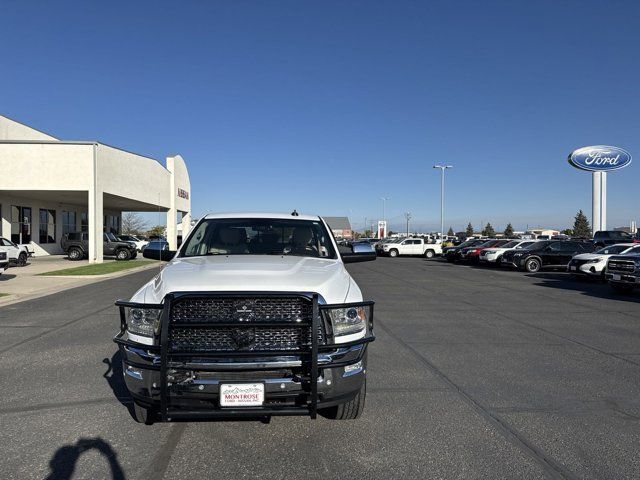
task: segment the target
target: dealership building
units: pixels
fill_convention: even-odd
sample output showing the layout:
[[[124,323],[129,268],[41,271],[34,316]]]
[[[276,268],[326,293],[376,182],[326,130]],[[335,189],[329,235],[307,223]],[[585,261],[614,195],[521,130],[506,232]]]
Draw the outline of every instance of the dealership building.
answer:
[[[16,243],[27,244],[36,256],[62,254],[60,240],[65,233],[82,231],[89,233],[89,261],[103,262],[103,232],[121,233],[122,212],[167,212],[167,239],[172,249],[177,247],[177,220],[181,220],[182,234],[186,236],[191,226],[190,182],[186,164],[180,155],[167,156],[165,165],[154,159],[95,141],[65,141],[0,115],[0,235]]]

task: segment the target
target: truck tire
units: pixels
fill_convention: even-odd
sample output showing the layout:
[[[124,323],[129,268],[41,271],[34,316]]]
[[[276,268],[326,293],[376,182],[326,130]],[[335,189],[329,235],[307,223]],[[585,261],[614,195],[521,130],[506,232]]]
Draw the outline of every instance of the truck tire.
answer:
[[[25,252],[21,252],[18,257],[18,266],[22,267],[26,265],[28,256],[27,255]]]
[[[537,273],[541,268],[541,263],[540,259],[536,257],[533,257],[526,260],[524,268],[529,273]]]
[[[155,411],[151,409],[141,406],[134,402],[133,405],[133,411],[131,412],[133,417],[136,422],[141,423],[148,425],[152,424],[155,417]]]
[[[434,250],[429,249],[425,251],[424,256],[429,259],[434,257],[435,255],[435,254]]]
[[[366,379],[360,390],[354,398],[347,402],[322,411],[322,415],[333,420],[353,420],[359,418],[364,410],[366,393]]]
[[[397,249],[391,249],[389,252],[389,256],[393,258],[397,257],[399,253]]]
[[[124,248],[120,248],[115,252],[115,256],[117,261],[122,261],[129,260],[130,256],[129,252],[128,250]]]
[[[77,247],[71,247],[68,252],[68,256],[69,260],[73,261],[77,261],[82,260],[82,259],[84,255],[81,249]]]
[[[634,288],[633,286],[614,282],[610,283],[612,289],[617,293],[620,294],[628,294],[632,292]]]

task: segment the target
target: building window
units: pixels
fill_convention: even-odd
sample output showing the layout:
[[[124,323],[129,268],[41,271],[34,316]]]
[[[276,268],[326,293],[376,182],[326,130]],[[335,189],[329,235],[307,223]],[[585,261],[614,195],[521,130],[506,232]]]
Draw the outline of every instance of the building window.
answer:
[[[39,212],[39,242],[42,244],[47,244],[56,243],[55,237],[56,211],[52,210],[40,209]]]
[[[118,215],[106,215],[104,218],[104,231],[108,233],[112,233],[115,235],[119,235],[121,230],[121,217]]]
[[[81,232],[88,232],[88,214],[85,212],[81,212],[81,216],[80,214],[81,220]]]
[[[77,231],[76,224],[76,211],[63,211],[63,220],[62,218],[63,226],[63,235],[68,233]]]
[[[30,207],[11,206],[11,241],[17,244],[25,244],[31,242],[31,234],[32,212]]]

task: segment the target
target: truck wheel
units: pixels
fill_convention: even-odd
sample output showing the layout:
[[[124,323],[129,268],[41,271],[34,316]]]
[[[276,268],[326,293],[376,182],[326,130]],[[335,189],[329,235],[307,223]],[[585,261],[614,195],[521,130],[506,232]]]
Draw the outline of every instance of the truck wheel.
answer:
[[[429,249],[424,254],[425,258],[427,258],[429,259],[434,257],[435,256],[435,252],[434,251]]]
[[[398,250],[394,249],[393,249],[389,251],[389,256],[394,258],[398,256]]]
[[[133,410],[132,415],[135,421],[139,423],[142,423],[148,425],[154,424],[153,423],[155,415],[154,414],[154,410],[147,408],[141,406],[134,402],[133,405]]]
[[[18,257],[18,266],[22,267],[26,265],[27,263],[27,255],[25,252],[21,252]]]
[[[525,266],[525,270],[530,273],[536,273],[540,270],[541,266],[541,261],[537,258],[531,258],[526,261]]]
[[[124,261],[129,259],[130,255],[127,249],[122,248],[116,251],[116,260],[120,261]]]
[[[322,413],[325,417],[335,420],[351,420],[359,418],[364,410],[366,393],[366,379],[360,390],[354,398],[347,402],[328,409],[323,410]]]
[[[616,293],[623,294],[628,294],[632,292],[633,291],[633,287],[634,286],[617,283],[610,283],[610,284],[612,288]]]
[[[68,256],[69,260],[76,261],[81,260],[83,257],[83,253],[81,249],[75,247],[71,247],[68,252]]]

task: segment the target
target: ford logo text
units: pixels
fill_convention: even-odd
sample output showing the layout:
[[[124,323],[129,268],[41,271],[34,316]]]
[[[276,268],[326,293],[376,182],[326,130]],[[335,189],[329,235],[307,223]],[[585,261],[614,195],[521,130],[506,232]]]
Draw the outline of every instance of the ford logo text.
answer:
[[[629,165],[632,159],[631,155],[626,151],[618,147],[602,145],[579,148],[569,155],[568,160],[571,165],[579,169],[590,171],[610,171],[620,169]]]

